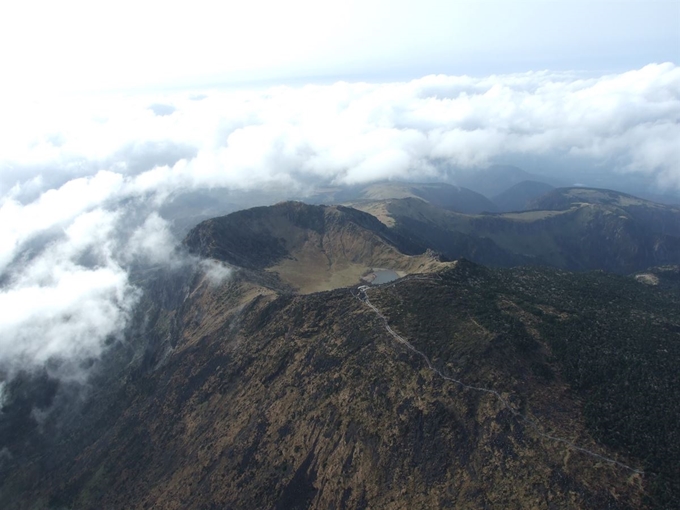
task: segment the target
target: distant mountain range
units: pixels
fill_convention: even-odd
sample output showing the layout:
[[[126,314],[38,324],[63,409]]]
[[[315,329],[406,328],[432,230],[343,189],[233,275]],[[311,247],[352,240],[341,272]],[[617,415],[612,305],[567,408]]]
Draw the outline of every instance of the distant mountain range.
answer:
[[[644,228],[652,232],[680,237],[680,206],[665,205],[642,199],[631,195],[610,190],[580,188],[562,188],[537,197],[528,204],[528,209],[539,210],[567,210],[587,205],[600,208],[614,214],[618,214],[629,218],[642,224]]]
[[[532,208],[532,202],[555,188],[547,183],[535,181],[522,181],[492,198],[493,203],[497,206],[497,211],[502,212],[523,211]]]
[[[315,202],[336,203],[341,202],[347,204],[355,202],[407,198],[417,198],[444,209],[464,213],[494,212],[498,209],[493,202],[484,196],[469,189],[444,183],[411,183],[388,181],[332,191],[325,194],[318,194],[311,198]]]
[[[559,188],[528,202],[530,210],[513,213],[466,215],[444,210],[420,200],[400,199],[355,205],[361,209],[372,213],[414,243],[429,247],[452,259],[463,257],[482,263],[499,266],[509,266],[526,264],[551,266],[572,270],[586,270],[601,269],[622,273],[628,273],[657,265],[680,263],[680,209],[650,202],[616,192],[583,188]]]
[[[531,201],[555,188],[566,187],[565,183],[544,175],[533,174],[509,165],[497,165],[490,167],[452,173],[448,182],[432,182],[422,183],[387,181],[355,185],[313,186],[303,191],[293,191],[278,187],[250,190],[232,190],[218,189],[184,192],[170,197],[160,210],[161,215],[172,223],[173,230],[182,237],[195,225],[203,220],[256,206],[264,206],[287,200],[295,200],[313,204],[349,204],[359,202],[406,198],[418,198],[438,207],[460,213],[475,214],[486,212],[510,212],[526,210],[532,207]],[[641,198],[680,208],[680,197],[673,195],[655,195],[641,190],[638,194]]]
[[[543,183],[555,187],[561,187],[567,185],[562,181],[546,176],[530,173],[511,165],[495,165],[489,167],[457,172],[452,176],[453,182],[458,185],[471,189],[489,198],[495,197],[517,185],[526,181]]]

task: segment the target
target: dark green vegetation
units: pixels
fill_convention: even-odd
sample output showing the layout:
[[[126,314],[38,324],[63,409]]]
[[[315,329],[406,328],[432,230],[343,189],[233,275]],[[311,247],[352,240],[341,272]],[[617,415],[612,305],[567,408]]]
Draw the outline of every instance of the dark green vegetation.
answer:
[[[623,242],[638,231],[670,246],[670,233],[645,231],[644,213],[619,197],[614,205],[595,193],[592,203],[554,201],[555,211],[531,211],[521,220],[511,215],[461,215],[435,207],[418,198],[390,201],[373,210],[394,215],[392,228],[355,209],[288,203],[245,211],[199,224],[184,242],[192,251],[239,266],[225,282],[211,281],[198,267],[136,273],[133,278],[145,292],[123,342],[113,342],[103,359],[95,363],[88,387],[60,382],[44,374],[23,374],[10,382],[0,420],[0,507],[9,509],[122,508],[389,508],[675,508],[680,500],[680,400],[680,273],[677,265],[649,268]],[[373,310],[359,300],[356,285],[301,296],[292,285],[306,275],[299,266],[326,275],[331,287],[339,270],[349,282],[359,267],[390,267],[377,262],[393,263],[396,271],[427,274],[369,290],[370,299],[396,331],[424,353],[444,375],[500,393],[512,410],[493,394],[463,387],[429,370],[423,358],[395,340]],[[563,266],[637,268],[631,276],[595,272],[579,273],[532,267],[493,270],[462,259],[450,265],[422,252],[430,246],[452,256],[464,252],[498,266],[541,261]],[[596,454],[644,471],[644,475],[572,448],[545,435],[562,438]],[[626,216],[630,230],[608,230],[610,216]],[[673,251],[650,258],[672,262]]]
[[[535,269],[493,270],[467,263],[443,275],[443,282],[409,300],[402,299],[420,282],[405,282],[402,288],[380,291],[373,300],[386,314],[391,322],[434,360],[436,365],[450,370],[460,378],[478,384],[476,378],[495,362],[501,364],[516,363],[519,356],[524,365],[516,370],[523,373],[515,390],[519,394],[532,379],[551,381],[560,374],[582,401],[586,425],[596,440],[616,451],[625,452],[643,464],[651,491],[650,503],[657,508],[671,508],[678,504],[680,491],[680,403],[676,397],[680,388],[680,295],[676,288],[663,291],[630,278],[600,272],[577,274]],[[480,352],[481,344],[469,345],[463,341],[453,342],[466,314],[484,329],[502,332],[489,342],[488,352]],[[659,272],[677,286],[679,272],[676,266]],[[533,410],[529,401],[519,405],[543,421],[540,410]],[[452,303],[456,310],[443,313],[441,303]],[[418,316],[417,323],[409,318]]]

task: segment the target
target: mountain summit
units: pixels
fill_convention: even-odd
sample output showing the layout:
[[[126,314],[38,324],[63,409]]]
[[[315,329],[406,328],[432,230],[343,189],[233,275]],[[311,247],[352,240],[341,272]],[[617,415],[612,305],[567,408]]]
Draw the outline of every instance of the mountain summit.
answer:
[[[222,261],[234,266],[274,274],[292,290],[306,293],[331,289],[360,283],[361,277],[374,268],[383,268],[395,271],[402,276],[416,272],[422,273],[442,268],[443,264],[425,253],[425,247],[388,228],[371,215],[348,207],[307,205],[301,202],[285,202],[269,207],[261,207],[234,213],[202,222],[187,234],[185,243],[191,251],[201,256]]]

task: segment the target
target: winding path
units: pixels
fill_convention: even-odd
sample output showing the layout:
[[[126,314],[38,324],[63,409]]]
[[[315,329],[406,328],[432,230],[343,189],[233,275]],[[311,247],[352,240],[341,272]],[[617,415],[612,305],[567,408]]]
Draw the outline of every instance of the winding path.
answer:
[[[393,330],[384,314],[374,305],[370,301],[368,296],[369,284],[358,287],[359,295],[352,294],[370,308],[382,321],[387,332],[399,342],[424,360],[428,368],[442,379],[452,382],[466,389],[493,395],[517,418],[531,427],[539,436],[554,442],[560,443],[574,450],[640,475],[644,475],[643,471],[627,465],[619,461],[602,455],[577,445],[566,439],[545,433],[536,421],[520,413],[496,390],[466,384],[462,381],[446,375],[434,365],[426,354],[418,349],[406,339]],[[380,288],[390,287],[402,282],[415,279],[431,281],[442,278],[428,277],[414,275],[380,286]]]

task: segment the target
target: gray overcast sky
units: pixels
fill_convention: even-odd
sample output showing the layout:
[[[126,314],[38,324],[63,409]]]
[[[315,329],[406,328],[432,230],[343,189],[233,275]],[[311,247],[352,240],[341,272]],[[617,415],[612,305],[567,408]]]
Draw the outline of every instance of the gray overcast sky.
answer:
[[[432,73],[481,75],[543,69],[559,70],[616,71],[637,68],[651,62],[680,61],[680,1],[651,0],[623,1],[601,0],[579,1],[544,0],[522,1],[385,0],[339,1],[301,0],[275,1],[269,0],[172,2],[128,0],[107,3],[76,0],[52,1],[5,1],[0,9],[0,66],[3,76],[2,87],[14,93],[41,90],[98,90],[116,88],[195,86],[252,81],[288,81],[311,78],[384,80],[413,78]]]

